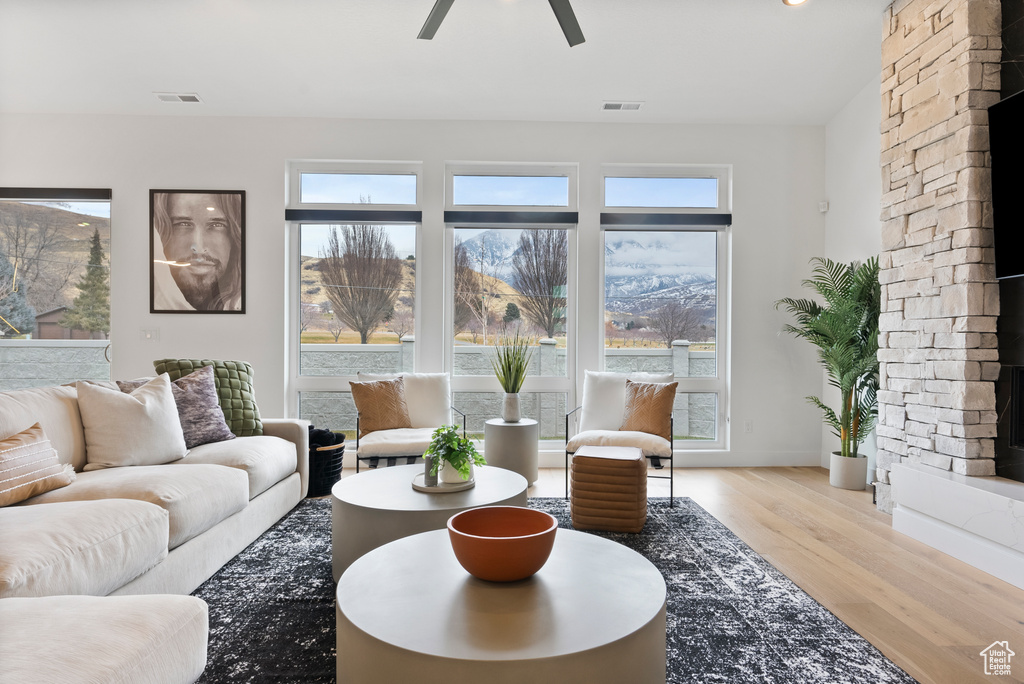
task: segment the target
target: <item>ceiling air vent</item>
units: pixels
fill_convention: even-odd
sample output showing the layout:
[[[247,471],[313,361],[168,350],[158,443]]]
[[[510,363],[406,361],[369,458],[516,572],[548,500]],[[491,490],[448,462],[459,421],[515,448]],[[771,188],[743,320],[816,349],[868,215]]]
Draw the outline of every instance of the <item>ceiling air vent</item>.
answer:
[[[164,93],[158,92],[153,94],[162,102],[202,103],[202,101],[196,93]]]
[[[643,102],[604,102],[602,108],[603,110],[614,111],[635,111],[640,109]]]

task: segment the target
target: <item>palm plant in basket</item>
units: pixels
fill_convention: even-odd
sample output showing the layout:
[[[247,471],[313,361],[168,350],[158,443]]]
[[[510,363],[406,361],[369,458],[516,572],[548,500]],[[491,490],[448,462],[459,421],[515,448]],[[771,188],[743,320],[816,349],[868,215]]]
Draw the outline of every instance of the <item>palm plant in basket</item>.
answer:
[[[818,349],[819,360],[826,372],[830,384],[838,389],[841,397],[838,412],[826,405],[817,397],[806,398],[822,411],[824,420],[839,438],[841,449],[838,455],[842,458],[857,458],[859,446],[874,427],[877,415],[877,393],[879,382],[878,344],[880,304],[879,264],[876,257],[863,262],[839,263],[823,258],[815,258],[811,278],[801,282],[824,300],[823,305],[816,300],[787,298],[776,301],[776,308],[782,307],[796,316],[795,324],[785,326],[784,330],[815,345]],[[866,480],[860,479],[861,489]]]
[[[522,336],[517,328],[515,335],[502,334],[494,348],[494,355],[491,361],[494,372],[505,394],[503,405],[502,418],[507,422],[518,422],[520,418],[518,394],[525,380],[529,363],[532,357],[533,350],[530,345],[530,338]]]

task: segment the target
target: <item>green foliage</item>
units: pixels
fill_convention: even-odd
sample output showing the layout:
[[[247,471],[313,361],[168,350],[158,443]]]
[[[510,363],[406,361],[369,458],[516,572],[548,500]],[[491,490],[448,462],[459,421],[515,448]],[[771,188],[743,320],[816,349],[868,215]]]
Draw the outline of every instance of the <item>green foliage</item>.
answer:
[[[499,382],[506,393],[518,393],[526,377],[528,365],[533,353],[529,338],[521,336],[517,328],[514,336],[502,335],[494,348],[495,353],[491,361],[492,367]]]
[[[824,306],[813,300],[785,298],[777,301],[776,305],[795,315],[795,325],[785,325],[784,330],[815,345],[831,385],[840,390],[841,406],[838,413],[816,397],[807,397],[809,401],[822,410],[824,421],[840,439],[843,457],[856,457],[858,447],[874,427],[877,416],[877,394],[879,379],[878,345],[880,304],[879,263],[876,257],[862,263],[841,264],[822,258],[814,258],[813,277],[801,283],[824,300]]]
[[[456,468],[464,481],[469,479],[471,472],[471,465],[485,466],[485,460],[468,438],[459,436],[459,428],[455,425],[444,425],[432,432],[432,440],[423,455],[433,457],[431,474],[436,475],[445,460]]]
[[[0,318],[0,336],[7,336],[32,333],[35,326],[35,309],[28,304],[25,293],[20,289],[20,275],[15,283],[15,270],[6,255],[0,255]]]
[[[92,241],[88,266],[85,274],[78,285],[79,293],[59,323],[65,328],[110,334],[110,293],[108,269],[103,265],[104,256],[98,229],[96,229]]]
[[[514,302],[509,302],[506,306],[505,313],[503,317],[503,322],[507,324],[513,321],[520,320],[521,318],[521,313],[518,306]]]

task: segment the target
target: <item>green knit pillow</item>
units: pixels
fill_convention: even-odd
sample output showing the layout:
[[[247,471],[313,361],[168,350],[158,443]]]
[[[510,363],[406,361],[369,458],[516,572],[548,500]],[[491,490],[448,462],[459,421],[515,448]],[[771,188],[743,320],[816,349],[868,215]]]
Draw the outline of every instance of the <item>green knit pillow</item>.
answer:
[[[253,368],[248,362],[234,361],[182,359],[164,359],[153,362],[157,374],[168,373],[172,382],[204,366],[213,366],[215,382],[219,403],[231,432],[238,436],[263,435],[263,428],[259,411],[254,398],[253,379]]]

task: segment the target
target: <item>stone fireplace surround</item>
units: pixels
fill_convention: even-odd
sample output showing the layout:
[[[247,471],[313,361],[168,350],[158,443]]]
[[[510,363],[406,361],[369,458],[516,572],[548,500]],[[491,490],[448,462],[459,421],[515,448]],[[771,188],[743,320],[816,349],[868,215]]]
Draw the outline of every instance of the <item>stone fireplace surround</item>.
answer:
[[[1024,589],[1024,483],[995,477],[994,444],[997,427],[995,384],[1000,371],[996,332],[1000,301],[994,267],[987,107],[1000,100],[1001,10],[999,0],[895,0],[884,14],[882,44],[881,162],[883,183],[882,220],[879,420],[876,489],[879,508],[893,514],[893,528]]]

